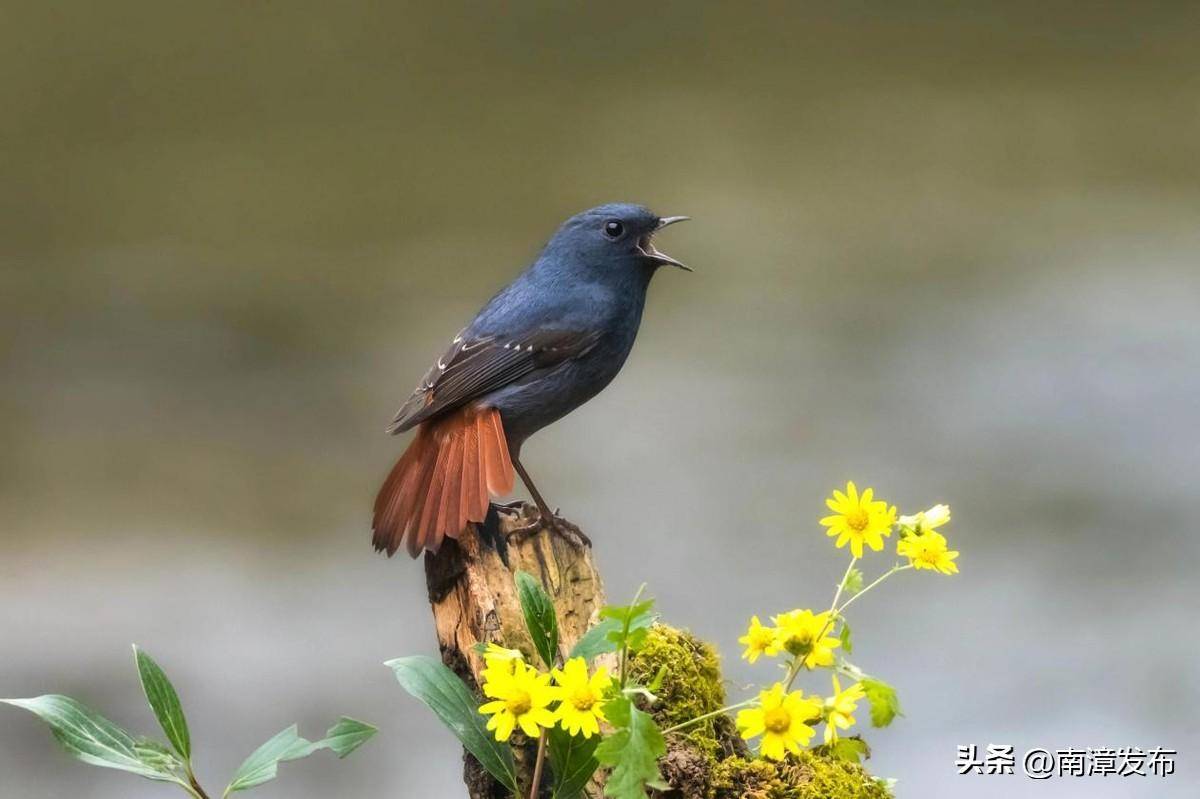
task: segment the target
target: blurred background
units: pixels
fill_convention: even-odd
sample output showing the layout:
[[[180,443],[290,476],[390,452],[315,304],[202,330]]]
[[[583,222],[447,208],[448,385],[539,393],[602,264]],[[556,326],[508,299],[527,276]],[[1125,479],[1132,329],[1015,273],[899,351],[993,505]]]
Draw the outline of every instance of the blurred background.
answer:
[[[695,220],[663,235],[661,247],[697,268],[656,277],[639,342],[621,377],[595,401],[531,441],[525,460],[552,501],[589,533],[614,600],[648,581],[666,616],[721,647],[732,693],[774,671],[739,661],[737,641],[749,615],[826,603],[845,562],[817,527],[824,495],[851,477],[907,510],[949,501],[962,575],[907,574],[853,610],[857,663],[897,684],[907,716],[870,737],[873,773],[899,779],[898,796],[1001,797],[1032,790],[1024,777],[957,777],[956,746],[1178,748],[1176,777],[1059,779],[1035,784],[1042,797],[1193,797],[1200,708],[1195,482],[1200,461],[1200,61],[1195,4],[942,3],[585,4],[8,3],[0,15],[0,696],[71,693],[142,733],[152,732],[127,647],[144,645],[174,677],[190,716],[202,780],[214,791],[252,748],[295,720],[313,737],[343,712],[378,723],[383,733],[352,760],[292,762],[259,797],[462,796],[458,746],[380,663],[435,648],[420,564],[373,555],[368,534],[373,493],[405,443],[382,430],[446,340],[531,259],[562,218],[599,202],[628,199]],[[0,796],[157,798],[171,789],[70,761],[31,715],[0,709]]]

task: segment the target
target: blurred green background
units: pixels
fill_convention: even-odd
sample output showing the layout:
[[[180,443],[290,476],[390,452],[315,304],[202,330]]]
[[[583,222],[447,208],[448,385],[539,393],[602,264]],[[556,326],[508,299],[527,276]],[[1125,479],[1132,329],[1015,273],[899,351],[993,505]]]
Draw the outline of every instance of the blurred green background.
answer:
[[[1200,459],[1200,61],[1196,4],[942,3],[47,3],[6,2],[0,20],[0,696],[70,693],[149,733],[127,647],[136,640],[169,669],[190,712],[201,777],[213,789],[257,743],[297,719],[314,736],[342,712],[377,722],[384,733],[351,761],[290,763],[260,797],[460,796],[458,748],[424,709],[403,695],[381,661],[435,648],[419,564],[372,555],[368,529],[373,492],[405,442],[383,435],[385,423],[448,338],[532,257],[562,218],[601,201],[628,200],[696,219],[665,234],[662,247],[698,270],[656,278],[638,346],[620,378],[595,401],[530,442],[525,459],[546,494],[590,534],[614,599],[647,580],[669,619],[719,643],[734,691],[773,672],[738,661],[736,639],[750,614],[825,603],[844,563],[815,525],[828,490],[852,477],[907,509],[950,501],[961,576],[910,575],[855,607],[856,661],[899,685],[907,717],[871,737],[875,773],[899,779],[899,796],[1009,797],[1024,777],[957,777],[955,746],[1179,748],[1181,774],[1166,780],[1099,778],[1040,782],[1037,794],[1055,797],[1189,797],[1200,707],[1195,482]],[[0,710],[0,796],[156,797],[170,789],[68,761],[32,716]]]

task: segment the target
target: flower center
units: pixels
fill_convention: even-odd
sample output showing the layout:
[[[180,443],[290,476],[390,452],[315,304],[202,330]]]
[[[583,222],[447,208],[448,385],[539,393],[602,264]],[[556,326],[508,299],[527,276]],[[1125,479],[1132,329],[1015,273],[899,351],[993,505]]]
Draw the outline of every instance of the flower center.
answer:
[[[766,730],[771,733],[778,734],[783,734],[791,727],[791,716],[789,712],[782,707],[776,707],[764,712],[764,725]]]
[[[520,716],[528,713],[532,706],[532,700],[529,693],[525,691],[517,691],[506,699],[506,708],[515,716]]]
[[[794,656],[806,656],[811,653],[813,646],[813,637],[811,631],[805,630],[790,637],[785,645],[786,650]]]
[[[575,690],[571,695],[570,700],[574,708],[580,711],[589,711],[596,704],[596,696],[587,688]]]
[[[866,529],[869,523],[869,517],[866,511],[860,508],[846,514],[846,524],[852,529],[861,533]]]

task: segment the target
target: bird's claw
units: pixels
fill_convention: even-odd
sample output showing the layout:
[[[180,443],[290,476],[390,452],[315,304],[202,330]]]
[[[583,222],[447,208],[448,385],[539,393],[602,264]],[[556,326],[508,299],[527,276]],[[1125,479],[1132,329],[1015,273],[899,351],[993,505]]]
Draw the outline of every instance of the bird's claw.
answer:
[[[514,539],[519,543],[544,528],[548,529],[576,548],[592,547],[591,539],[575,525],[559,516],[557,512],[546,519],[544,514],[539,510],[536,516],[530,517],[525,523],[511,529],[506,533],[509,540]],[[516,509],[511,506],[496,506],[510,512]]]
[[[508,516],[520,517],[526,503],[519,500],[507,503],[500,503],[492,502],[491,505],[498,513]]]

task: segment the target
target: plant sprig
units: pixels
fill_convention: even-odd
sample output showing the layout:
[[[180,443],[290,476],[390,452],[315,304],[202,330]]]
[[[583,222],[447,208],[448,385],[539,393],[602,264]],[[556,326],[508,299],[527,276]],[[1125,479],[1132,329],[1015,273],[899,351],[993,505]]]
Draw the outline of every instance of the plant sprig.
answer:
[[[145,697],[169,744],[143,737],[138,738],[84,704],[70,697],[54,694],[24,699],[0,699],[4,703],[27,710],[48,724],[54,737],[69,755],[91,765],[125,771],[151,780],[175,784],[195,799],[210,799],[193,772],[191,736],[178,694],[163,670],[149,654],[135,645],[134,658]],[[276,735],[252,754],[237,771],[222,796],[251,788],[276,778],[279,763],[306,757],[321,749],[328,749],[343,759],[376,733],[376,727],[344,716],[320,740],[313,742],[301,738],[295,725]]]

